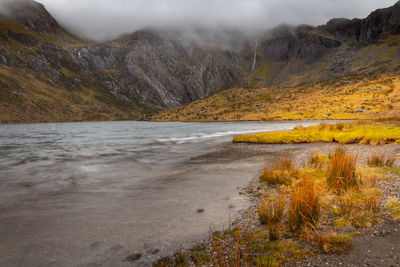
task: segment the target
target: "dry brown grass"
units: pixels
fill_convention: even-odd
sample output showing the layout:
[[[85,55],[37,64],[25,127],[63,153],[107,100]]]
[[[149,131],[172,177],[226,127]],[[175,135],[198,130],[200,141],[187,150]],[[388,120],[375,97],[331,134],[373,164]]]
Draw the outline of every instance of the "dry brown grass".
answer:
[[[386,174],[387,168],[377,168],[365,167],[355,170],[355,158],[346,154],[345,150],[340,148],[330,155],[314,155],[310,158],[308,166],[296,170],[291,161],[285,160],[275,163],[271,169],[267,169],[269,174],[273,170],[293,172],[297,174],[285,180],[286,185],[276,186],[265,186],[264,188],[268,193],[269,198],[262,198],[259,203],[258,214],[261,224],[252,232],[235,229],[226,231],[222,234],[218,232],[213,234],[209,262],[216,266],[279,266],[283,264],[292,263],[316,252],[325,253],[344,253],[352,248],[355,228],[367,228],[379,222],[378,204],[380,200],[380,192],[375,186],[374,181],[378,173]],[[396,200],[390,200],[386,207],[395,219],[400,218],[400,203]],[[182,262],[182,258],[178,257],[178,262]],[[332,180],[332,185],[328,183]]]
[[[368,166],[373,167],[392,167],[395,161],[395,158],[393,157],[388,157],[388,158],[383,154],[374,154],[368,159],[367,164]]]
[[[347,155],[343,149],[339,148],[334,153],[330,155],[330,159],[328,163],[327,174],[327,184],[330,189],[339,194],[351,188],[355,188],[359,186],[360,181],[357,177],[356,172],[356,158]]]
[[[289,184],[291,180],[291,179],[295,177],[297,172],[295,167],[290,159],[285,159],[283,160],[279,160],[275,162],[271,168],[267,167],[265,167],[262,174],[260,178],[262,181],[266,183],[275,185],[280,184]]]
[[[348,190],[350,191],[345,192],[341,195],[338,197],[339,215],[340,216],[342,216],[347,217],[351,215],[355,207],[355,192],[352,190]]]
[[[214,265],[220,267],[230,267],[251,266],[252,258],[250,254],[250,235],[246,234],[245,240],[241,240],[241,232],[239,228],[236,233],[232,242],[226,241],[219,238],[215,236],[212,237],[212,249],[217,256],[214,260]]]
[[[278,198],[273,199],[265,200],[267,199],[262,199],[259,205],[259,218],[261,223],[266,225],[269,232],[269,240],[278,240],[280,237],[280,233],[281,221],[284,215],[285,209],[285,199],[283,194],[279,194]]]
[[[368,190],[368,192],[365,192],[364,199],[363,198],[364,206],[364,212],[367,214],[372,214],[377,212],[377,208],[379,195],[380,195],[378,190]]]
[[[395,76],[363,76],[350,79],[343,78],[313,83],[308,83],[292,87],[243,88],[235,88],[224,91],[205,99],[194,102],[182,107],[155,115],[152,120],[166,121],[170,120],[177,121],[215,121],[224,120],[229,121],[244,120],[293,120],[316,119],[359,119],[376,118],[380,116],[392,116],[399,113],[400,109],[400,78]]]
[[[354,244],[352,235],[350,234],[339,234],[332,232],[318,236],[318,241],[323,252],[326,253],[332,253],[339,254],[344,252],[347,251],[352,248]]]
[[[312,167],[319,168],[325,168],[328,162],[329,158],[324,154],[322,154],[316,153],[312,155],[309,161],[309,165]]]
[[[315,225],[318,223],[320,214],[320,208],[319,193],[316,188],[314,181],[306,175],[294,190],[291,196],[290,200],[290,204],[288,214],[289,215],[288,222],[289,227],[290,231],[295,232],[300,231],[306,224]]]

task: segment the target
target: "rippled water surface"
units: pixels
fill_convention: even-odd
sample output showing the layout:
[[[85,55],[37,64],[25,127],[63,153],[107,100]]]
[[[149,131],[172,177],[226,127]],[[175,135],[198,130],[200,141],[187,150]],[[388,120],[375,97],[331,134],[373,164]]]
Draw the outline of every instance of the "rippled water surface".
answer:
[[[97,122],[91,123],[30,124],[22,125],[0,125],[0,266],[115,266],[132,265],[123,259],[135,252],[143,254],[138,263],[146,263],[194,241],[206,238],[210,225],[219,228],[227,225],[229,217],[233,217],[246,206],[246,200],[238,194],[239,188],[245,186],[257,173],[266,161],[271,160],[276,147],[235,144],[231,142],[233,136],[242,133],[291,129],[298,124],[309,125],[318,122],[296,122],[186,123],[117,122]],[[203,213],[198,213],[197,209],[204,209]]]

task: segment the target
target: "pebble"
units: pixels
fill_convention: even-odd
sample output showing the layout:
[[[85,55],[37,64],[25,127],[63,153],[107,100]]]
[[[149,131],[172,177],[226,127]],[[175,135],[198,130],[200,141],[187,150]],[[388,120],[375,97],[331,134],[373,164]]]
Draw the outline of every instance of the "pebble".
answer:
[[[195,212],[199,213],[203,213],[204,211],[204,209],[200,209],[202,208],[196,210],[198,211]]]

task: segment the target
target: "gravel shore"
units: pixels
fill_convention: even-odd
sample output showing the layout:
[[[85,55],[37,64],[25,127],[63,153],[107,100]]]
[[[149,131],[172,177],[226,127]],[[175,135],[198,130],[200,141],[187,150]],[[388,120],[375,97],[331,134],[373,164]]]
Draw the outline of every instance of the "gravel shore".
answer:
[[[395,197],[400,199],[400,177],[391,173],[391,179],[384,181],[379,181],[376,186],[381,190],[382,194],[378,212],[381,213],[382,223],[378,224],[364,232],[361,230],[361,235],[355,238],[354,248],[347,254],[337,255],[326,255],[322,254],[308,258],[300,262],[296,262],[291,266],[400,266],[400,222],[396,222],[392,220],[385,210],[384,204],[389,197]],[[242,213],[241,219],[235,223],[243,229],[247,229],[252,233],[263,227],[260,223],[257,216],[258,204],[260,200],[256,192],[257,190],[265,190],[266,186],[259,181],[258,177],[251,181],[250,185],[242,191],[250,198],[250,207]],[[288,145],[286,157],[290,157],[298,168],[306,165],[310,156],[316,153],[323,153],[328,154],[335,151],[339,146],[338,144],[326,143],[316,143],[312,144]],[[395,156],[400,154],[400,146],[394,144],[390,145],[374,146],[355,144],[349,145],[341,146],[351,155],[357,157],[357,165],[362,166],[366,164],[369,157],[374,154],[383,154],[389,156]],[[400,166],[400,160],[398,156],[394,166]]]
[[[387,212],[384,205],[389,197],[394,197],[400,200],[400,176],[390,173],[390,179],[383,181],[378,181],[376,186],[381,190],[382,194],[378,208],[378,212],[381,216],[382,222],[376,225],[364,232],[359,236],[355,238],[354,248],[348,254],[336,255],[318,255],[296,263],[292,266],[386,266],[400,266],[400,222],[393,221]],[[400,146],[394,145],[376,146],[376,147],[364,145],[345,145],[347,151],[357,157],[359,165],[365,164],[367,159],[370,155],[375,153],[389,155],[398,155],[400,152]],[[320,151],[332,149],[330,146],[323,146],[313,151]],[[399,166],[399,160],[398,156],[394,166]],[[309,150],[314,150],[311,146]]]
[[[389,197],[395,197],[400,199],[400,176],[390,173],[390,179],[382,181],[378,181],[376,187],[381,190],[382,195],[378,209],[382,222],[366,230],[358,229],[356,230],[362,234],[354,238],[354,247],[348,254],[334,255],[319,254],[298,262],[292,264],[289,266],[400,266],[400,222],[393,221],[385,209],[384,204]],[[266,226],[261,225],[257,215],[261,192],[272,189],[260,182],[259,178],[255,177],[246,188],[242,188],[240,194],[247,196],[250,204],[248,208],[242,211],[238,219],[232,222],[232,227],[238,227],[248,232],[253,233],[261,229]],[[287,158],[291,158],[295,165],[300,168],[306,165],[311,155],[315,153],[321,153],[328,154],[335,151],[340,145],[332,143],[314,143],[312,144],[282,145],[268,145],[284,147],[284,153],[279,153],[278,157]],[[357,164],[359,167],[365,165],[369,157],[374,154],[381,154],[389,156],[396,156],[396,160],[394,166],[400,167],[400,146],[395,144],[378,146],[374,146],[355,144],[341,146],[347,153],[357,158]],[[211,243],[208,249],[214,259],[216,255],[211,248]],[[200,266],[215,266],[211,261],[206,264]],[[188,262],[187,266],[199,266],[192,262]]]

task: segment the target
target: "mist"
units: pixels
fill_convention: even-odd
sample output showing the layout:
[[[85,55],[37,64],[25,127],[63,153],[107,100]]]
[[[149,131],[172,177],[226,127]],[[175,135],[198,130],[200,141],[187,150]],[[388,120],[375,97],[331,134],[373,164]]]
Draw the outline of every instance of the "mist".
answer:
[[[318,25],[326,23],[330,19],[335,17],[352,18],[362,18],[367,16],[376,9],[392,6],[397,0],[260,0],[36,0],[45,5],[49,12],[64,26],[73,32],[87,38],[102,40],[114,38],[119,35],[144,28],[162,28],[201,27],[207,29],[229,28],[244,31],[263,31],[284,23],[293,25],[302,24]]]

